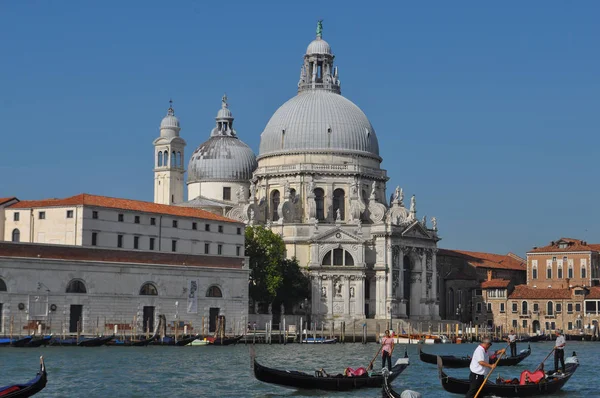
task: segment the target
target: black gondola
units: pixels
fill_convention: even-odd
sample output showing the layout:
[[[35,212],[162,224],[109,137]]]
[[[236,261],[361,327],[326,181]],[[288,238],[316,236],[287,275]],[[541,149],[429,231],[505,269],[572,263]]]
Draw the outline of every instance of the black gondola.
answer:
[[[560,375],[553,375],[552,372],[547,372],[546,379],[536,384],[530,383],[522,385],[518,384],[502,383],[495,383],[488,380],[481,392],[481,396],[514,397],[526,397],[552,394],[558,391],[564,386],[574,373],[578,367],[579,363],[574,351],[573,356],[566,359],[565,373]],[[448,376],[443,370],[443,363],[440,357],[438,363],[439,376],[443,387],[447,392],[464,395],[468,392],[470,383],[468,379],[458,379]]]
[[[548,336],[543,334],[539,335],[535,335],[526,337],[523,337],[519,340],[517,341],[522,342],[535,342],[546,341],[548,340]]]
[[[112,336],[106,336],[102,337],[98,337],[85,339],[80,340],[77,344],[77,346],[88,347],[96,347],[104,345],[111,341],[114,337]]]
[[[52,338],[52,336],[44,336],[40,338],[35,338],[29,341],[29,343],[25,346],[28,347],[36,347],[45,346],[49,344]]]
[[[11,344],[11,346],[16,347],[26,347],[30,342],[33,338],[32,336],[25,336],[27,337],[20,338],[16,340],[14,340]]]
[[[324,375],[323,371],[315,371],[315,374],[310,374],[298,371],[280,370],[266,367],[257,363],[252,347],[251,350],[251,360],[254,374],[257,380],[267,383],[302,389],[338,391],[345,391],[363,388],[381,388],[385,379],[381,372],[374,372],[370,375],[357,376],[351,377],[342,375],[330,376]],[[405,351],[405,357],[398,360],[391,370],[388,380],[391,382],[396,378],[408,367],[409,363],[408,358]]]
[[[239,335],[241,336],[232,337],[216,338],[209,338],[211,337],[206,338],[209,342],[210,345],[229,345],[236,344],[242,339],[243,335]]]
[[[0,387],[0,397],[5,398],[21,398],[33,396],[44,388],[47,382],[47,375],[44,362],[43,357],[40,357],[40,371],[37,373],[36,377],[24,384],[17,384]]]
[[[393,390],[391,386],[391,382],[389,379],[389,373],[386,368],[382,372],[382,373],[384,377],[384,381],[382,391],[382,397],[385,398],[401,398],[401,394],[399,394],[395,391]]]
[[[471,361],[471,357],[460,357],[449,355],[444,355],[438,356],[426,353],[421,350],[421,346],[419,344],[418,348],[420,360],[424,362],[437,365],[437,359],[438,357],[442,358],[444,367],[449,368],[465,368],[469,367]],[[531,348],[529,345],[526,350],[522,350],[517,356],[511,357],[504,357],[499,361],[498,366],[513,366],[518,364],[531,354]],[[495,359],[490,359],[491,364],[495,363]]]

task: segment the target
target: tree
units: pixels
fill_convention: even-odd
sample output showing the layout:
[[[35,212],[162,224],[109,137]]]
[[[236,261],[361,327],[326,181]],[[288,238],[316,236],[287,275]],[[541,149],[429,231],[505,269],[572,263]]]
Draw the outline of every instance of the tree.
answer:
[[[288,308],[307,297],[310,291],[308,279],[302,272],[296,259],[287,259],[285,244],[280,236],[261,226],[248,226],[245,232],[245,253],[250,259],[250,284],[249,289],[250,297],[255,301],[273,303],[284,303]]]

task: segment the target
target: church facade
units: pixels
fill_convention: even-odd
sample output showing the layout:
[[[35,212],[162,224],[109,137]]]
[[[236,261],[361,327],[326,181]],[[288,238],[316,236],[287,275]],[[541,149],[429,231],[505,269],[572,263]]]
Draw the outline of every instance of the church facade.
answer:
[[[316,37],[309,45],[304,55],[296,94],[275,112],[262,132],[258,157],[240,139],[232,126],[234,120],[225,96],[209,139],[192,154],[187,171],[188,202],[182,200],[180,193],[183,189],[178,154],[186,143],[179,136],[179,121],[170,119],[161,126],[161,137],[154,142],[157,165],[155,169],[155,197],[158,202],[202,208],[251,225],[262,225],[283,236],[289,257],[296,257],[312,283],[311,312],[314,318],[322,320],[345,320],[375,318],[439,319],[439,287],[436,263],[437,243],[439,239],[436,218],[417,217],[417,203],[415,195],[406,200],[402,189],[397,186],[388,202],[386,196],[387,172],[382,168],[377,135],[369,120],[360,108],[341,95],[341,81],[330,45],[323,39],[320,21]],[[176,157],[174,161],[165,161],[164,156]],[[167,118],[175,117],[171,107]],[[172,181],[181,181],[178,187],[173,187]]]

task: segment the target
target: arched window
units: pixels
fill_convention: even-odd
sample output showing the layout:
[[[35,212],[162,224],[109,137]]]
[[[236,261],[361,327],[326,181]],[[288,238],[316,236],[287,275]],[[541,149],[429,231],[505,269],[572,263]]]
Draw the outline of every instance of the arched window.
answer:
[[[158,291],[156,286],[152,283],[145,283],[141,288],[139,294],[142,295],[158,296]]]
[[[337,220],[337,212],[339,209],[340,215],[340,219],[343,220],[345,219],[345,193],[343,189],[334,189],[333,196],[333,210],[334,216]]]
[[[547,304],[547,314],[545,315],[552,316],[554,312],[553,303],[552,301],[548,301]]]
[[[277,190],[275,190],[271,192],[271,212],[272,216],[271,220],[273,221],[277,221],[279,220],[279,216],[277,210],[278,207],[280,203],[280,192]]]
[[[177,165],[178,167],[182,167],[182,156],[181,152],[177,152]]]
[[[168,155],[168,151],[165,150],[163,153],[163,166],[167,167],[169,164]]]
[[[6,284],[3,279],[0,278],[0,292],[5,292],[7,291],[7,287]]]
[[[12,242],[20,242],[20,233],[19,229],[14,229],[12,232]]]
[[[316,207],[316,218],[320,221],[326,220],[325,219],[325,214],[324,197],[324,193],[323,189],[317,187],[314,191]]]
[[[527,315],[528,313],[528,305],[527,301],[522,301],[522,315]]]
[[[208,288],[206,295],[206,297],[223,297],[221,289],[218,286],[214,285]]]
[[[176,153],[174,150],[171,155],[171,165],[172,167],[176,167],[177,164],[176,163],[177,160]]]
[[[85,285],[83,281],[75,279],[71,280],[67,286],[66,291],[66,293],[70,293],[83,294],[87,293],[87,290]]]
[[[160,151],[158,152],[157,161],[157,165],[158,167],[162,167],[163,163],[163,155],[162,151]]]
[[[326,253],[322,261],[322,265],[327,266],[353,266],[354,264],[353,258],[351,254],[347,251],[340,248],[334,249]]]

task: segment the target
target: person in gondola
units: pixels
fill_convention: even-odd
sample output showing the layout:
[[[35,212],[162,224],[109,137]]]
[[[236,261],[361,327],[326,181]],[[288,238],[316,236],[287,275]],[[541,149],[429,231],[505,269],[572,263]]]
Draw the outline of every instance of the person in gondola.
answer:
[[[492,344],[490,337],[485,337],[480,345],[475,350],[472,356],[470,367],[470,374],[469,378],[470,384],[469,390],[465,396],[467,398],[474,398],[479,388],[483,383],[488,372],[495,367],[489,363],[490,357],[488,351]],[[496,351],[496,355],[501,355],[505,352],[503,349]]]
[[[566,345],[565,339],[560,330],[556,330],[556,337],[554,353],[554,365],[555,373],[559,372],[558,371],[558,364],[560,360],[562,372],[565,373],[564,351],[565,343]]]
[[[512,357],[518,356],[517,355],[517,350],[516,339],[517,337],[513,330],[511,330],[507,337],[506,341],[510,344],[511,356]]]
[[[394,348],[394,339],[390,335],[390,331],[386,329],[385,334],[382,340],[382,368],[386,367],[386,360],[387,362],[387,369],[392,370],[391,359]]]

